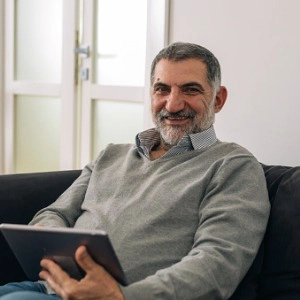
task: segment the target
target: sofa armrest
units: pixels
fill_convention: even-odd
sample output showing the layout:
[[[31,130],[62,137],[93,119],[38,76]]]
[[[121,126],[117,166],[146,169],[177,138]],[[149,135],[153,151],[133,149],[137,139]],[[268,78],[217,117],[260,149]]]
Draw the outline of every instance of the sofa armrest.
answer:
[[[57,199],[72,183],[80,174],[81,170],[74,170],[70,171],[63,171],[36,173],[22,174],[0,175],[0,223],[6,223],[27,224],[38,210],[49,205]],[[0,284],[13,281],[17,281],[26,279],[24,274],[1,233],[0,233],[0,263],[1,267],[0,278]]]

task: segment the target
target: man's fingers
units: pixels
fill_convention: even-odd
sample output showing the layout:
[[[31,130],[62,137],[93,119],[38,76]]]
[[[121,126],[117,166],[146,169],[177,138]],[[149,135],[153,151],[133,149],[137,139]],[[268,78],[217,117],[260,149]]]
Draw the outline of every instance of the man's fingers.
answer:
[[[39,275],[41,279],[46,281],[56,294],[60,295],[61,293],[60,289],[62,288],[53,280],[53,279],[51,275],[48,271],[42,270],[39,274]]]
[[[92,271],[96,268],[99,268],[99,265],[97,265],[89,254],[85,246],[81,246],[76,250],[75,257],[77,262],[82,269],[87,273]]]
[[[61,269],[61,267],[51,260],[47,259],[44,259],[41,261],[41,265],[43,269],[40,273],[39,275],[41,279],[46,280],[47,282],[54,291],[55,292],[63,298],[66,293],[66,289],[70,284],[70,282],[74,282],[77,280],[72,279],[68,274]]]
[[[41,262],[41,266],[44,270],[43,269],[40,273],[41,279],[45,280],[50,283],[50,282],[57,282],[58,284],[62,283],[68,279],[70,279],[70,276],[65,272],[61,269],[61,267],[51,260],[47,259],[43,259]]]
[[[90,255],[88,253],[86,247],[81,246],[76,250],[75,257],[77,262],[86,273],[85,277],[78,281],[70,277],[67,273],[63,271],[61,267],[54,262],[48,259],[44,259],[40,262],[43,269],[40,273],[40,278],[46,280],[52,289],[63,299],[124,299],[119,285],[104,268],[94,262]]]

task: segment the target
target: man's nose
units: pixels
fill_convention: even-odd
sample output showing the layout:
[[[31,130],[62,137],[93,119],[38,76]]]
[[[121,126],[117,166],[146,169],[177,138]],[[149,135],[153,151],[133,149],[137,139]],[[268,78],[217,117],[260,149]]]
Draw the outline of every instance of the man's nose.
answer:
[[[184,97],[180,92],[176,90],[172,90],[168,96],[165,107],[167,111],[172,112],[177,112],[184,109],[185,102],[183,97]]]

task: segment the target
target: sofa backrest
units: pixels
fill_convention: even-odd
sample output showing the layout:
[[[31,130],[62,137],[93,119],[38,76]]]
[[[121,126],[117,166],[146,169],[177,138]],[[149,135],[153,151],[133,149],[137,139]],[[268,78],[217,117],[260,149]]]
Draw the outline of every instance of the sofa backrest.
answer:
[[[275,300],[300,300],[300,167],[270,166],[263,166],[268,186],[269,196],[272,208],[268,225],[264,241],[264,251],[262,269],[260,277],[258,293],[260,300],[270,299]]]
[[[300,300],[300,167],[274,166],[262,165],[265,173],[268,189],[271,206],[270,216],[265,236],[259,251],[250,269],[230,300]]]

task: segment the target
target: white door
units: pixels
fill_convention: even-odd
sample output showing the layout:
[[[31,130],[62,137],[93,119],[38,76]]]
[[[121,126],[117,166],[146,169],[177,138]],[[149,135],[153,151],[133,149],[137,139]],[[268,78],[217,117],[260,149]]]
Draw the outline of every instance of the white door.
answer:
[[[5,37],[4,44],[5,52],[4,59],[5,63],[4,108],[4,173],[46,171],[72,168],[75,164],[75,136],[76,100],[74,79],[75,61],[73,51],[75,45],[76,23],[76,1],[46,0],[8,0],[4,2],[5,8]]]
[[[151,119],[149,111],[149,81],[150,63],[154,56],[167,42],[167,30],[168,0],[135,0],[5,0],[5,60],[4,89],[5,93],[4,118],[4,173],[60,170],[78,168],[83,166],[98,155],[108,142],[133,142],[137,132],[151,126]]]

